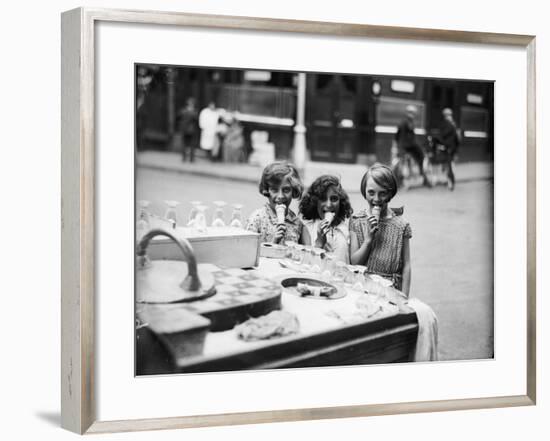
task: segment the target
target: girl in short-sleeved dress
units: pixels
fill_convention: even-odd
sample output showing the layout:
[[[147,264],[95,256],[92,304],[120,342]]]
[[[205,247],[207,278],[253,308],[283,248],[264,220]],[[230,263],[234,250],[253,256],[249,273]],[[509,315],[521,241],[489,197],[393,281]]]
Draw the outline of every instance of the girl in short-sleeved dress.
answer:
[[[409,295],[411,275],[409,240],[412,236],[411,227],[402,217],[402,211],[389,208],[388,204],[397,192],[397,181],[391,169],[383,164],[375,164],[365,173],[360,186],[361,192],[367,203],[367,207],[351,217],[350,224],[350,259],[352,264],[365,266],[368,273],[376,274],[393,281],[394,287],[400,290],[407,296]]]
[[[404,264],[403,257],[403,248],[404,240],[412,238],[412,231],[410,226],[399,213],[390,208],[388,211],[387,217],[379,220],[378,229],[372,240],[372,249],[367,259],[364,263],[367,273],[373,273],[392,280],[396,289],[401,289],[402,285],[402,276]],[[356,234],[359,245],[363,243],[365,239],[365,229],[368,228],[368,215],[367,210],[362,210],[351,217],[350,224],[350,230]]]

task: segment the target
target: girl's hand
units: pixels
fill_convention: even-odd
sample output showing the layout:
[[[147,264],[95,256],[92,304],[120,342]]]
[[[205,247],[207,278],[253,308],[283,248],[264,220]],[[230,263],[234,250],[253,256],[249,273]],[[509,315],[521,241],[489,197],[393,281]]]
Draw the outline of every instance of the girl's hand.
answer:
[[[329,230],[330,226],[330,222],[326,220],[322,220],[319,224],[318,226],[317,233],[317,237],[316,241],[315,246],[319,248],[323,248],[325,246],[326,242],[326,236]]]
[[[368,220],[368,224],[367,233],[369,236],[374,236],[377,231],[378,231],[379,227],[379,222],[375,216],[374,215],[370,215],[367,219]]]
[[[331,222],[327,220],[321,220],[318,227],[317,234],[318,237],[325,237],[328,232],[329,231]]]
[[[287,229],[286,224],[278,224],[276,228],[276,232],[275,233],[273,242],[276,243],[280,243],[285,236],[286,230]]]

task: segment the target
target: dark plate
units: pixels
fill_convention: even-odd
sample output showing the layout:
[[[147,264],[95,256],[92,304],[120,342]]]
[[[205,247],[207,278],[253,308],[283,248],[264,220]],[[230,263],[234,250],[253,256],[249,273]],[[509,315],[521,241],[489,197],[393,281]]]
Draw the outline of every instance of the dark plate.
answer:
[[[327,300],[333,300],[345,297],[346,293],[345,290],[336,286],[315,278],[310,277],[292,276],[288,276],[280,279],[280,283],[286,291],[292,294],[306,299]],[[327,296],[304,295],[296,290],[298,283],[303,283],[315,287],[327,287],[331,289],[330,294]]]

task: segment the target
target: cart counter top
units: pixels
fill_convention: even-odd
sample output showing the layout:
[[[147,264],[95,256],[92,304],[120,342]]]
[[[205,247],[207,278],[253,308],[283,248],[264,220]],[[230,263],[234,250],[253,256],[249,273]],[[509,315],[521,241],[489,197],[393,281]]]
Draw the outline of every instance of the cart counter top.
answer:
[[[410,361],[413,355],[418,331],[418,324],[415,312],[403,303],[395,290],[386,290],[388,301],[378,303],[380,307],[366,312],[357,307],[368,294],[345,286],[345,297],[329,300],[297,296],[283,289],[281,300],[282,310],[292,314],[298,319],[299,329],[296,334],[263,340],[245,341],[239,338],[235,329],[207,333],[202,354],[194,356],[178,356],[166,350],[164,346],[147,327],[137,330],[137,374],[226,371],[248,369],[365,364]],[[277,259],[261,258],[256,271],[265,277],[278,281],[289,276],[296,276],[295,272],[282,267]]]

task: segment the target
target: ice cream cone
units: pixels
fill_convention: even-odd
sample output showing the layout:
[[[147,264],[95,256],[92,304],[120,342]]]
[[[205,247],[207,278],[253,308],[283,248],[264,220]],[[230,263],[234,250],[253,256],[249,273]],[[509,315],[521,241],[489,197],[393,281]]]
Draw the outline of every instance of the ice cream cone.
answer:
[[[280,204],[275,207],[275,208],[277,216],[277,220],[278,224],[284,224],[285,220],[286,207],[284,205]]]
[[[331,224],[335,216],[335,213],[333,212],[325,212],[324,215],[324,220],[327,220]]]
[[[377,223],[379,221],[380,217],[381,208],[378,206],[374,206],[372,210],[372,214],[376,219]]]

